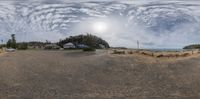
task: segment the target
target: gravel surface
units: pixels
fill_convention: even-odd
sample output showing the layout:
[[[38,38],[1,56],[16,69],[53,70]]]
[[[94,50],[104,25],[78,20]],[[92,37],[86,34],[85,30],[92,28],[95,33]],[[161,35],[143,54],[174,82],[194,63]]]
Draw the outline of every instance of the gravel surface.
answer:
[[[200,99],[200,57],[196,57],[188,59],[183,60],[171,61],[161,61],[158,59],[153,59],[142,57],[136,55],[128,56],[123,56],[113,55],[109,54],[104,51],[91,52],[71,51],[19,51],[12,53],[7,53],[0,56],[0,99]]]

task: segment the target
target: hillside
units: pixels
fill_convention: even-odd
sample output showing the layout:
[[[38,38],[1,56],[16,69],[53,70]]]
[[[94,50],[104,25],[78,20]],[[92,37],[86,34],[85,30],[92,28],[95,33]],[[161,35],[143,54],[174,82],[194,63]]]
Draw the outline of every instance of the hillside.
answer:
[[[200,49],[200,44],[196,44],[192,45],[189,45],[184,47],[183,49]]]
[[[97,48],[101,48],[101,45],[105,46],[105,48],[109,48],[109,44],[104,40],[101,38],[94,35],[88,34],[86,35],[80,35],[67,37],[66,39],[62,40],[61,39],[58,43],[58,45],[62,47],[63,45],[70,42],[77,46],[77,45],[82,44],[86,45],[90,47]]]

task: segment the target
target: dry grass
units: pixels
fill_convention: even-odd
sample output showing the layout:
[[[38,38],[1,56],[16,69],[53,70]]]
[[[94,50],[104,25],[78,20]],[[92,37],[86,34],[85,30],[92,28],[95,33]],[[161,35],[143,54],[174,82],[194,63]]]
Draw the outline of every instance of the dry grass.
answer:
[[[129,49],[125,50],[115,50],[117,49],[113,50],[113,54],[125,54],[123,55],[127,54],[125,55],[139,54],[145,56],[153,57],[158,58],[180,58],[178,59],[182,58],[186,58],[189,57],[198,56],[200,55],[200,51],[196,50],[197,51],[179,51],[181,52],[177,51],[168,51],[156,52],[145,50],[127,50]]]

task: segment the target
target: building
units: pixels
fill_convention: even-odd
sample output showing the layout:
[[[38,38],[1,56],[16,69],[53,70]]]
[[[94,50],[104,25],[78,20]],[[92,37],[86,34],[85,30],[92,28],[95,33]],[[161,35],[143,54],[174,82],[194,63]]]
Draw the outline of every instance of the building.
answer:
[[[72,43],[67,43],[63,45],[63,48],[66,49],[72,49],[77,47]]]
[[[105,49],[107,47],[105,45],[101,44],[99,44],[99,46],[101,49]]]

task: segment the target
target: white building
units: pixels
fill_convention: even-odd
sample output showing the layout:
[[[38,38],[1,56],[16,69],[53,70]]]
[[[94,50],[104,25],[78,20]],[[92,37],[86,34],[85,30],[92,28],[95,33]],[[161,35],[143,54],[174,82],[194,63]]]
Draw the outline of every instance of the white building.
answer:
[[[67,43],[63,45],[64,50],[65,49],[76,48],[76,46],[72,43]]]

